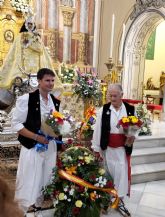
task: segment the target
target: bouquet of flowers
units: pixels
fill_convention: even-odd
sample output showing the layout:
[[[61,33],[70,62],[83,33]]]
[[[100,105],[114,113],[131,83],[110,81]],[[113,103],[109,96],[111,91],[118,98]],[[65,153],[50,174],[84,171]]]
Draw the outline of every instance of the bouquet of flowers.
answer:
[[[72,66],[68,67],[65,63],[63,63],[60,65],[59,74],[59,75],[61,79],[62,83],[68,83],[72,84],[74,81],[74,79],[76,74],[76,70],[77,68]]]
[[[71,129],[71,126],[69,122],[65,117],[64,115],[57,111],[52,111],[51,109],[50,113],[46,114],[42,121],[41,126],[41,130],[43,133],[52,137],[55,137],[59,135],[65,135],[69,133]]]
[[[29,5],[27,0],[10,0],[12,6],[13,6],[16,11],[24,13],[28,12],[29,8]]]
[[[152,134],[151,131],[150,127],[151,123],[151,113],[148,109],[147,111],[147,107],[146,104],[139,103],[141,104],[138,104],[136,109],[137,117],[143,122],[143,126],[140,129],[139,135],[150,135]]]
[[[86,110],[85,115],[85,119],[82,121],[80,129],[80,135],[81,135],[86,139],[88,139],[92,137],[93,133],[93,127],[96,121],[96,111],[94,107],[92,106],[91,106]]]
[[[116,208],[118,204],[118,197],[116,191],[113,186],[113,182],[111,177],[106,173],[104,169],[100,167],[98,162],[92,152],[88,149],[84,147],[80,146],[72,146],[64,151],[60,156],[57,163],[57,167],[54,169],[52,183],[45,188],[44,191],[45,196],[52,199],[55,209],[55,216],[58,217],[83,217],[87,216],[94,217],[100,217],[100,213],[101,209],[108,209],[109,206]]]
[[[127,117],[123,117],[123,118],[119,120],[118,127],[122,126],[123,130],[125,134],[125,135],[130,136],[135,136],[137,132],[141,127],[143,123],[138,117],[134,116],[129,116]]]
[[[97,76],[95,72],[82,72],[78,71],[77,73],[77,77],[74,84],[73,89],[74,89],[74,93],[78,95],[80,97],[84,99],[89,98],[100,99],[101,95],[100,84],[97,78]]]

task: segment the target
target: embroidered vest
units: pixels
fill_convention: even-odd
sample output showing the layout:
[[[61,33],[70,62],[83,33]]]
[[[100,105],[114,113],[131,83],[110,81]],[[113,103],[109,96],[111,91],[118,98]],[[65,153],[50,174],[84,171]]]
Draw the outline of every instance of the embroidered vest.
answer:
[[[109,138],[110,130],[111,130],[110,128],[110,124],[111,112],[110,107],[111,103],[107,103],[109,104],[105,104],[103,107],[102,120],[101,125],[102,123],[101,128],[101,133],[100,146],[102,150],[106,150],[109,142]],[[135,112],[134,106],[129,105],[128,103],[124,102],[125,108],[126,106],[127,115],[130,116],[134,115],[134,110]]]
[[[24,127],[31,131],[35,133],[37,133],[41,126],[41,119],[40,102],[39,91],[37,88],[37,90],[31,93],[29,93],[28,110],[27,118],[25,123],[23,123]],[[25,137],[21,135],[18,136],[18,141],[25,147],[29,149],[33,148],[37,142],[35,140]],[[56,99],[51,93],[50,95],[54,104],[56,110],[59,111],[60,101],[61,100]]]

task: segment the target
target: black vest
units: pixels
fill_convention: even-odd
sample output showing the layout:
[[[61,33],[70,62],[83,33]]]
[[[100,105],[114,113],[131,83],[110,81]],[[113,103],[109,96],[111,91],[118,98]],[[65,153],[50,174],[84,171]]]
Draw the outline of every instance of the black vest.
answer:
[[[100,146],[102,150],[106,150],[109,142],[109,139],[110,129],[111,131],[110,126],[110,122],[111,112],[110,107],[111,103],[107,103],[109,104],[105,104],[103,107],[102,120],[101,125],[102,123],[101,127],[101,131]],[[127,115],[130,116],[134,115],[134,110],[135,112],[134,106],[129,105],[128,103],[124,102],[125,108],[126,106]]]
[[[39,129],[40,129],[41,125],[41,119],[40,102],[39,91],[37,88],[37,90],[31,93],[29,93],[28,110],[27,118],[25,123],[23,123],[24,127],[33,132],[37,134]],[[33,148],[37,142],[35,140],[25,137],[21,135],[18,136],[18,141],[25,147],[29,149]],[[59,111],[60,101],[61,100],[56,99],[51,93],[50,95],[52,99],[56,110]]]

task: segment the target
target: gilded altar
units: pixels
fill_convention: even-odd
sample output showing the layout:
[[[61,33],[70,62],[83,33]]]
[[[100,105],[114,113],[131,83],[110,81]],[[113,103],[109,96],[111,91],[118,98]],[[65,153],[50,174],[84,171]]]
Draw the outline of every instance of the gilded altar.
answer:
[[[22,13],[18,12],[15,11],[14,7],[12,7],[10,1],[8,0],[6,0],[2,6],[0,8],[0,67],[1,67],[8,52],[12,43],[17,35],[18,35],[20,28],[22,25],[24,19],[23,18]]]

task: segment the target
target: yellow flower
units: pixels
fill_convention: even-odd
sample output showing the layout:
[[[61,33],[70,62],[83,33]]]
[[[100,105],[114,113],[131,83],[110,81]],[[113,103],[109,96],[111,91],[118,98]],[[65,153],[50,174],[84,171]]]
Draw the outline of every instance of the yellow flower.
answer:
[[[129,123],[130,122],[129,118],[125,117],[123,117],[122,120],[123,123]]]
[[[67,167],[65,168],[67,173],[69,173],[71,176],[74,172],[75,175],[77,173],[76,168],[77,170],[77,166],[74,166],[70,167],[69,168]]]
[[[133,117],[131,121],[132,121],[133,125],[134,124],[138,123],[138,119],[135,117]]]
[[[59,196],[59,200],[64,200],[65,193],[64,195],[64,193],[60,193]]]
[[[64,117],[60,112],[54,111],[53,110],[52,114],[54,118],[58,118],[63,119]]]
[[[75,203],[76,207],[81,208],[83,204],[81,200],[77,200]]]
[[[100,176],[101,175],[105,174],[105,170],[102,168],[100,168],[98,172],[99,172]]]

